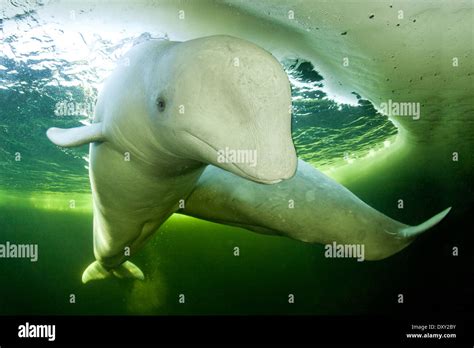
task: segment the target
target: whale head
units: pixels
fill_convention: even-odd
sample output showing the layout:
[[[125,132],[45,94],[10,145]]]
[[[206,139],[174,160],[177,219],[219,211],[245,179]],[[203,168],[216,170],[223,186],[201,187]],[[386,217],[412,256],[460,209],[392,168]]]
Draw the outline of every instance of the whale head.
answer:
[[[214,165],[240,176],[256,182],[270,184],[292,177],[296,171],[297,159],[291,136],[291,93],[288,78],[281,65],[270,53],[251,43],[228,36],[213,36],[176,44],[167,50],[159,59],[159,71],[151,74],[154,78],[152,98],[150,102],[156,130],[156,138],[167,151],[180,157]]]

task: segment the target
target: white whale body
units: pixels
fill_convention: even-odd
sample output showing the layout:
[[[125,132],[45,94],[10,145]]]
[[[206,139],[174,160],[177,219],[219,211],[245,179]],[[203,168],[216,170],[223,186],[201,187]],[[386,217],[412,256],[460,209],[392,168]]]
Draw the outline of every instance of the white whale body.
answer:
[[[296,169],[296,154],[291,138],[290,114],[291,96],[288,78],[279,63],[271,54],[251,43],[231,37],[217,36],[180,43],[164,41],[150,41],[134,47],[106,83],[98,98],[93,125],[69,129],[50,128],[47,133],[50,140],[60,146],[75,146],[90,143],[90,177],[93,196],[94,226],[94,253],[97,260],[83,274],[84,281],[113,276],[143,278],[138,268],[126,260],[137,251],[165,220],[178,209],[179,202],[189,195],[207,164],[213,164],[248,179],[265,184],[275,183],[293,176]],[[220,151],[227,148],[253,151],[258,154],[258,163],[237,163],[218,160]]]
[[[394,254],[409,244],[419,234],[439,222],[448,213],[449,208],[418,226],[409,226],[391,219],[364,203],[344,187],[297,158],[291,136],[291,96],[288,78],[277,60],[268,52],[249,42],[229,36],[212,36],[184,42],[150,41],[134,47],[108,80],[99,95],[93,124],[71,129],[50,128],[46,134],[55,145],[68,147],[90,143],[90,176],[93,199],[94,225],[94,253],[96,260],[83,273],[82,282],[110,277],[143,279],[143,272],[127,259],[135,254],[168,217],[178,210],[180,202],[187,201],[183,213],[214,221],[241,226],[253,231],[281,235],[310,243],[362,243],[366,245],[366,259],[380,259]],[[221,154],[230,150],[256,153],[255,161],[221,161]],[[296,202],[294,208],[289,209],[288,200]]]
[[[237,176],[213,166],[207,167],[186,203],[185,209],[179,211],[179,213],[215,222],[242,227],[259,233],[284,236],[309,243],[329,244],[335,242],[339,244],[364,245],[366,260],[379,260],[392,255],[409,245],[417,236],[435,225],[447,215],[451,208],[446,209],[418,226],[410,226],[399,222],[388,217],[366,204],[344,187],[302,160],[299,159],[297,172],[292,178],[273,185],[261,185]]]

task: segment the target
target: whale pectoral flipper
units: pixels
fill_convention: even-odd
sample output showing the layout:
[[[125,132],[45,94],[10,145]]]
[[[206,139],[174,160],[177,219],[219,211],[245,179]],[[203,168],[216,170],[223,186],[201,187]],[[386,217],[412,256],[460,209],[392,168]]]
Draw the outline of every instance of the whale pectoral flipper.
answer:
[[[73,147],[82,145],[87,144],[92,142],[105,141],[105,138],[102,132],[102,123],[98,122],[87,126],[78,127],[67,129],[57,128],[53,127],[48,129],[46,134],[50,141],[59,146],[64,147]]]
[[[99,280],[109,278],[114,276],[121,279],[128,278],[135,279],[144,280],[144,274],[136,265],[129,261],[125,262],[116,268],[109,271],[102,266],[97,260],[89,265],[83,273],[82,277],[82,281],[84,284],[92,280]]]

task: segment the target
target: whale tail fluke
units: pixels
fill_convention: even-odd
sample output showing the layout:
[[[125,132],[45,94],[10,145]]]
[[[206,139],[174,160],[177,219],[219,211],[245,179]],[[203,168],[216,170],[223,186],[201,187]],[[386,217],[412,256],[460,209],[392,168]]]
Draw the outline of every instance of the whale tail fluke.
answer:
[[[81,282],[85,284],[92,280],[98,280],[103,279],[110,278],[114,276],[121,279],[129,278],[134,279],[144,280],[144,274],[136,265],[129,261],[125,262],[116,268],[109,271],[102,266],[97,260],[89,265],[83,273]]]
[[[414,226],[408,226],[403,228],[399,231],[399,235],[404,238],[410,238],[415,237],[439,223],[448,214],[452,207],[450,207],[432,217],[426,221],[418,225]]]
[[[102,266],[99,262],[95,261],[89,265],[83,273],[82,276],[82,283],[86,284],[88,282],[92,280],[106,279],[112,276],[112,274]]]
[[[144,280],[144,275],[142,271],[136,265],[129,261],[126,261],[118,267],[113,269],[112,272],[115,277],[122,279],[130,278],[133,279]]]

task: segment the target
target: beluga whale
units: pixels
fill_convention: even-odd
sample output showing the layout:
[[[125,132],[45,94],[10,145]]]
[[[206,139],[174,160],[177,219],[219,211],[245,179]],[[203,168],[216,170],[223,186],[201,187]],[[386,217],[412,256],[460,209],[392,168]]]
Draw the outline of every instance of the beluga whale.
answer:
[[[449,212],[449,208],[417,226],[409,226],[390,218],[366,204],[344,187],[297,157],[291,134],[291,92],[289,80],[282,66],[272,54],[252,43],[235,37],[218,35],[181,42],[150,40],[137,45],[130,50],[105,83],[99,94],[92,124],[69,129],[49,128],[46,135],[55,144],[64,148],[90,144],[89,172],[93,202],[93,235],[95,260],[83,272],[82,283],[110,277],[144,279],[144,273],[129,260],[173,213],[177,212],[220,223],[242,227],[254,232],[284,236],[310,243],[361,243],[365,245],[365,258],[375,260],[390,256],[407,246],[421,233],[438,223]],[[293,200],[296,204],[290,210],[288,200]]]

